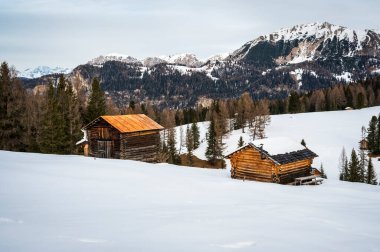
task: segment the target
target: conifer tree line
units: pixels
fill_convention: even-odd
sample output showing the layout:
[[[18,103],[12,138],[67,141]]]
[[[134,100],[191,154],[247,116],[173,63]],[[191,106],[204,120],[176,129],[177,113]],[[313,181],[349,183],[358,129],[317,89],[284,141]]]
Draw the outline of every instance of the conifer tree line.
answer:
[[[373,165],[372,158],[367,154],[374,155],[378,155],[379,141],[380,141],[379,132],[380,127],[379,123],[380,115],[378,117],[372,116],[367,129],[362,125],[361,132],[361,140],[359,143],[359,150],[352,149],[351,154],[349,159],[344,148],[343,147],[339,160],[339,164],[340,174],[339,178],[344,181],[357,182],[365,183],[375,185],[377,184],[377,176]],[[368,146],[363,145],[363,140],[367,140]]]
[[[180,125],[191,124],[188,131],[183,132],[183,145],[192,152],[199,146],[199,128],[197,133],[196,123],[209,120],[212,127],[208,129],[207,138],[209,147],[207,156],[210,162],[220,159],[223,148],[223,136],[234,130],[240,129],[244,132],[248,131],[252,140],[265,137],[265,128],[270,122],[270,114],[289,113],[342,109],[349,105],[356,108],[380,104],[380,77],[349,85],[338,85],[327,89],[312,91],[308,93],[293,93],[285,100],[253,100],[248,92],[235,99],[228,99],[214,100],[209,108],[200,106],[189,108],[162,108],[149,102],[140,102],[131,101],[126,106],[121,108],[116,106],[108,96],[107,100],[100,82],[97,78],[92,80],[92,87],[87,95],[62,76],[56,81],[49,83],[46,91],[40,93],[26,92],[17,76],[15,70],[9,68],[5,61],[1,65],[0,74],[0,149],[8,150],[66,154],[71,153],[78,153],[78,148],[74,145],[82,136],[81,128],[99,116],[106,114],[110,115],[144,113],[165,127],[161,144],[162,156],[166,157],[169,153],[169,161],[175,163],[181,162],[175,147],[177,139],[174,127]],[[188,132],[194,135],[187,137]],[[367,137],[371,137],[370,129]]]
[[[72,83],[66,79],[61,75],[56,83],[50,82],[45,91],[41,93],[26,92],[16,75],[15,70],[9,67],[7,63],[2,62],[0,72],[0,149],[4,150],[37,152],[61,154],[73,154],[78,153],[76,142],[82,138],[82,133],[80,129],[87,123],[93,120],[97,117],[106,113],[106,99],[104,93],[101,89],[98,80],[94,79],[87,106],[84,97],[77,97],[81,94],[74,89]]]
[[[339,160],[339,166],[340,172],[339,179],[343,181],[356,182],[365,183],[375,185],[377,185],[377,176],[373,166],[372,159],[367,157],[367,156],[362,149],[358,155],[354,148],[352,150],[349,158],[347,157],[345,149],[343,147]]]
[[[356,109],[360,109],[366,107],[376,106],[380,105],[380,77],[364,80],[356,83],[335,85],[332,87],[305,92],[291,92],[288,98],[283,100],[275,100],[270,102],[270,110],[271,114],[294,113],[309,112],[326,111],[341,110],[350,107]]]

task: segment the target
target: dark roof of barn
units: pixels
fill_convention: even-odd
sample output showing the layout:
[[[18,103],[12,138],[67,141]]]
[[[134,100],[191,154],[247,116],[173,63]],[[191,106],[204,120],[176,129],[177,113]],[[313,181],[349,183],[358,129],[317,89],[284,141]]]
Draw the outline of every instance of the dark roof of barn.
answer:
[[[128,115],[119,115],[105,116],[101,116],[96,119],[84,127],[83,129],[87,129],[94,125],[102,119],[115,128],[121,133],[125,133],[138,132],[145,131],[160,130],[164,129],[164,127],[160,125],[153,120],[147,116],[143,114],[132,114]]]
[[[300,150],[288,153],[283,154],[279,154],[271,156],[272,158],[280,164],[285,164],[292,163],[298,161],[309,159],[311,159],[317,157],[318,155],[306,148],[304,150]]]
[[[317,157],[318,157],[318,155],[309,149],[301,145],[301,147],[297,148],[293,151],[286,152],[282,153],[270,154],[265,148],[265,144],[261,144],[259,147],[257,143],[268,142],[268,141],[263,140],[265,141],[257,141],[255,145],[254,143],[249,143],[246,145],[225,156],[227,158],[229,158],[234,154],[247,148],[247,147],[251,147],[257,150],[261,153],[266,156],[278,165],[281,165],[295,162],[310,159]],[[282,142],[278,142],[278,144],[286,145],[288,143],[284,140],[290,141],[285,138],[281,138]],[[272,144],[277,141],[272,142]]]

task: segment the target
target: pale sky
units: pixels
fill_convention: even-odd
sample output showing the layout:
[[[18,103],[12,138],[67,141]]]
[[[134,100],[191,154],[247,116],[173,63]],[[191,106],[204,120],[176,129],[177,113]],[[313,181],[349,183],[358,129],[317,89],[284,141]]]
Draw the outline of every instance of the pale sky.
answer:
[[[285,0],[194,0],[190,1],[170,0],[155,0],[150,1],[138,0],[68,0],[64,1],[54,0],[0,0],[0,60],[15,66],[19,70],[42,65],[51,66],[74,67],[102,54],[115,53],[125,54],[141,59],[150,56],[167,55],[181,53],[195,53],[201,60],[213,55],[232,51],[260,35],[272,32],[284,27],[291,27],[297,24],[326,21],[335,24],[357,29],[380,29],[380,0]]]

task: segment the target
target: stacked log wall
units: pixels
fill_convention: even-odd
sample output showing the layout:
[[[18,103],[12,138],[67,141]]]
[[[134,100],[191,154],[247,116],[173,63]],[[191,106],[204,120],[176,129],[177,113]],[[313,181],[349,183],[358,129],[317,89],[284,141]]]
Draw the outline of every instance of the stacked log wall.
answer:
[[[307,160],[303,160],[290,163],[282,165],[278,167],[278,172],[279,182],[283,184],[291,183],[294,182],[295,178],[300,177],[302,177],[311,175],[311,166],[312,160],[306,159]]]
[[[233,154],[230,158],[232,168],[231,173],[231,178],[251,180],[266,182],[274,182],[284,184],[292,183],[296,177],[310,176],[311,172],[311,167],[312,159],[308,159],[294,162],[282,165],[278,165],[268,157],[264,156],[257,150],[251,147],[248,147]]]
[[[260,152],[252,148],[249,147],[236,153],[231,157],[231,167],[232,165],[231,176],[232,178],[252,180],[260,181],[265,182],[273,182],[273,174],[275,171],[275,166],[274,162],[266,157],[264,159]]]
[[[157,162],[158,155],[159,149],[159,144],[160,138],[159,131],[152,131],[148,132],[143,132],[129,133],[121,134],[121,144],[120,159],[127,159],[139,161],[150,162]]]

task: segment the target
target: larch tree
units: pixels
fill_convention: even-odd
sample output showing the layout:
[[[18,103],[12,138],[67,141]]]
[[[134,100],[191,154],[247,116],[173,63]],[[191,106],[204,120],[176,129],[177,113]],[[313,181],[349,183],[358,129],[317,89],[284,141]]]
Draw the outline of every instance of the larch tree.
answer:
[[[343,181],[348,181],[349,179],[348,165],[348,161],[345,149],[343,146],[339,159],[339,163],[338,167],[340,172],[339,179]]]
[[[359,149],[359,172],[360,176],[359,180],[360,182],[364,182],[365,180],[365,175],[367,168],[368,161],[367,156],[367,155],[364,149],[360,148]],[[365,139],[366,131],[365,127],[363,125],[362,130],[362,139]]]

